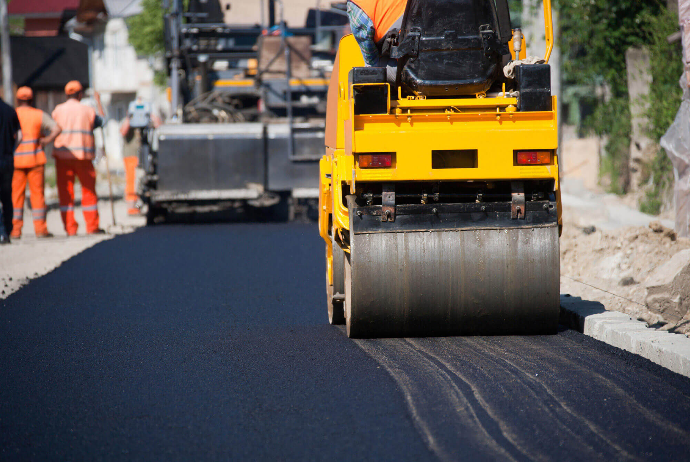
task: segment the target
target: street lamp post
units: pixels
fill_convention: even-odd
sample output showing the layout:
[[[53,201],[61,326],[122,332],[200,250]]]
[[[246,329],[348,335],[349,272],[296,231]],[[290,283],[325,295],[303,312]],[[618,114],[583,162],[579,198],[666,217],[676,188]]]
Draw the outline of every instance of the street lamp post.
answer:
[[[9,104],[13,105],[12,70],[11,53],[10,46],[9,25],[7,4],[7,0],[0,0],[0,51],[2,55],[2,79],[4,95],[4,100]]]

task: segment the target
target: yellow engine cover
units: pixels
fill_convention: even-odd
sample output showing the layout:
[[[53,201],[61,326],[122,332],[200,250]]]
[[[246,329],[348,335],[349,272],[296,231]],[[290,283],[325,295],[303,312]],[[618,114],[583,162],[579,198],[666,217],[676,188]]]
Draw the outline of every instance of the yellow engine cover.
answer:
[[[393,98],[387,114],[355,115],[353,94],[348,82],[349,71],[354,67],[364,67],[364,62],[359,47],[353,36],[348,35],[341,41],[329,88],[326,134],[326,153],[322,161],[321,178],[322,199],[319,231],[330,246],[330,234],[349,229],[349,219],[346,205],[343,201],[344,195],[355,193],[357,186],[369,182],[456,181],[517,181],[553,179],[558,200],[560,221],[560,198],[558,152],[558,129],[556,97],[553,97],[553,110],[538,112],[518,112],[516,98],[479,96],[475,97],[452,99]],[[462,151],[476,152],[476,160],[470,168],[435,168],[433,160],[437,152]],[[392,168],[362,169],[358,162],[358,154],[382,152],[395,154]],[[548,165],[517,166],[514,153],[521,150],[551,151],[553,161]]]

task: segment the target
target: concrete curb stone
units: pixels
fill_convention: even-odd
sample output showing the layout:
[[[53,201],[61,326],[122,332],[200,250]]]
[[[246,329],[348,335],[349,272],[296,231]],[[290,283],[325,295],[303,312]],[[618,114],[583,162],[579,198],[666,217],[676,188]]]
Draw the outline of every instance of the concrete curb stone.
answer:
[[[561,324],[608,344],[641,356],[659,365],[679,374],[690,377],[690,339],[684,335],[670,333],[649,328],[646,323],[635,320],[623,313],[612,311],[606,311],[604,306],[600,303],[566,295],[562,295],[560,299],[561,313],[560,320]]]

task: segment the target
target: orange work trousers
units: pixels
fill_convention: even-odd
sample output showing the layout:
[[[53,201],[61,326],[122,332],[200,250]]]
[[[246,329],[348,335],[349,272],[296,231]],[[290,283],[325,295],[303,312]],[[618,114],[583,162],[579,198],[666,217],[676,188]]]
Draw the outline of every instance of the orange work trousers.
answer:
[[[79,179],[82,189],[82,207],[87,233],[93,233],[99,229],[99,216],[97,207],[96,182],[96,173],[91,160],[63,159],[56,158],[56,175],[61,215],[67,234],[71,236],[77,233],[78,225],[74,217],[74,184],[75,176]]]
[[[30,168],[15,168],[13,176],[12,187],[13,215],[13,225],[11,237],[17,238],[21,237],[23,224],[23,216],[27,182],[30,190],[30,195],[35,234],[38,236],[44,235],[48,233],[46,221],[46,207],[44,195],[44,185],[45,171],[44,164]]]
[[[139,214],[139,209],[136,208],[138,197],[136,193],[136,169],[138,165],[138,158],[131,156],[124,158],[125,174],[125,198],[128,208],[128,215]]]

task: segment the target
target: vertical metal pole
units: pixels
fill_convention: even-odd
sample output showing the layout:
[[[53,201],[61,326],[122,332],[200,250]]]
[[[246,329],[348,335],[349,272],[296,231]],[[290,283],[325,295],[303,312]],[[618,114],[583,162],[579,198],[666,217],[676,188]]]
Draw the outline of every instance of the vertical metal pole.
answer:
[[[286,64],[286,89],[285,93],[286,97],[286,107],[288,123],[288,156],[291,160],[294,156],[293,115],[293,107],[291,85],[291,50],[287,38],[287,27],[284,16],[284,0],[278,0],[280,7],[280,23],[282,44],[284,49]]]
[[[12,83],[12,68],[10,44],[9,27],[7,4],[7,0],[0,0],[0,44],[2,56],[2,78],[5,102],[11,105],[14,105],[14,101]]]
[[[321,1],[317,0],[316,5],[316,25],[315,40],[315,44],[319,44],[320,43],[322,39],[321,32],[321,6],[320,8]]]
[[[209,91],[208,78],[208,61],[202,61],[200,56],[198,60],[199,62],[199,74],[201,78],[198,82],[198,87],[197,85],[199,95],[203,94]]]
[[[180,24],[182,9],[181,0],[173,0],[173,8],[171,14],[171,32],[172,48],[171,77],[171,102],[173,115],[172,116],[172,121],[177,121],[178,117],[177,110],[178,112],[180,90],[179,73],[179,57],[180,53],[179,40]]]
[[[260,22],[261,26],[261,29],[264,30],[267,28],[266,25],[266,20],[265,11],[266,7],[265,4],[266,0],[259,0],[260,2],[260,12],[261,18]]]
[[[170,0],[162,0],[161,7],[162,5],[163,18],[164,22],[165,30],[169,30],[172,37],[172,24],[170,18]],[[171,98],[172,96],[172,79],[169,73],[168,84],[171,89]],[[171,103],[171,116],[174,115],[172,109],[172,100]],[[149,66],[153,68],[152,62],[153,61],[149,61]],[[166,40],[168,38],[166,35]]]
[[[93,91],[97,91],[94,78],[93,63],[94,44],[95,38],[86,41],[88,48],[87,47],[88,59],[88,65],[89,85]]]
[[[268,0],[268,8],[269,6],[268,17],[269,21],[268,28],[274,27],[276,22],[275,17],[275,4],[276,0]]]

